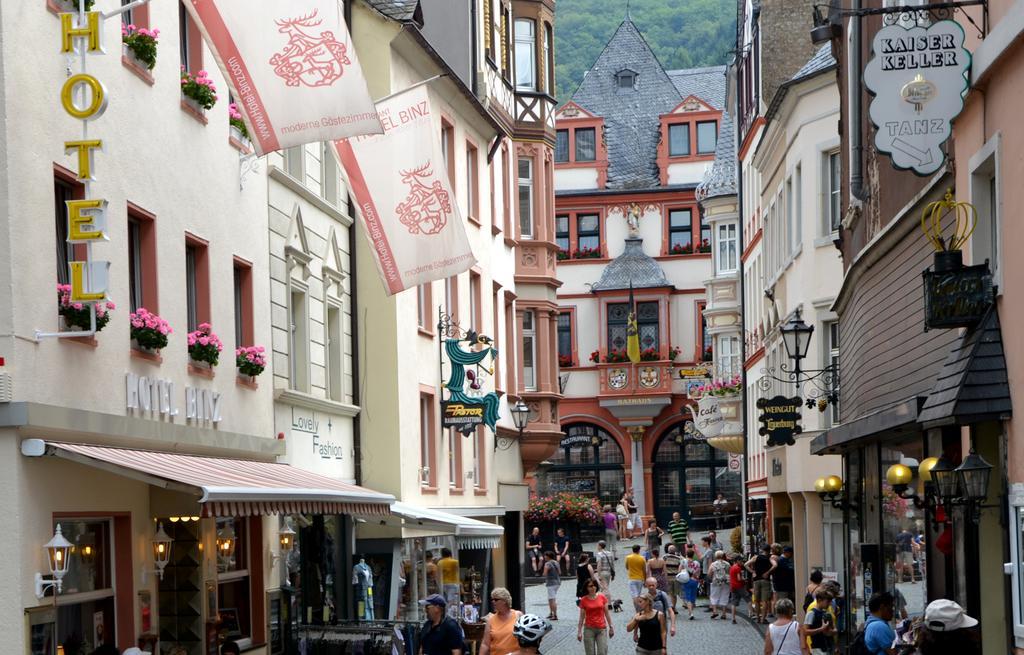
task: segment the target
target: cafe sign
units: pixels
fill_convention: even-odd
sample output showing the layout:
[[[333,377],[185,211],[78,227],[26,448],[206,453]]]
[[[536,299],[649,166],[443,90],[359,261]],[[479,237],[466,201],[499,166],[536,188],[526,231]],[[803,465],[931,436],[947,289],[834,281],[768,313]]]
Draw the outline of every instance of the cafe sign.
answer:
[[[694,425],[701,434],[708,438],[718,436],[722,431],[724,427],[724,417],[721,411],[720,397],[706,395],[698,401],[697,413],[694,421]]]
[[[759,434],[767,438],[766,446],[791,445],[795,443],[794,436],[802,432],[801,420],[802,400],[799,396],[791,397],[776,396],[769,399],[758,399],[756,404],[760,412],[759,419],[760,425]]]
[[[964,30],[956,21],[943,20],[926,27],[917,26],[907,29],[898,23],[882,27],[873,38],[873,55],[864,72],[864,83],[874,96],[869,111],[871,119],[876,128],[875,145],[877,150],[888,154],[894,167],[911,170],[920,176],[929,175],[942,168],[946,156],[940,147],[951,135],[951,122],[963,109],[963,98],[968,88],[968,72],[971,62],[970,52],[964,48]]]

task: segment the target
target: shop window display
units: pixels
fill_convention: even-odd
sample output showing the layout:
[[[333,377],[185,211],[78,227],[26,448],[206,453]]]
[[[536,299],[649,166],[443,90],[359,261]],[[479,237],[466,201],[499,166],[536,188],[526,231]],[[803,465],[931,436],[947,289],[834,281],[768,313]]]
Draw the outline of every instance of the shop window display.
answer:
[[[102,645],[115,643],[115,612],[112,573],[113,552],[110,521],[106,519],[86,520],[63,520],[54,521],[60,524],[64,535],[72,545],[69,555],[70,561],[68,571],[64,578],[60,604],[56,618],[58,641],[65,653],[91,652]],[[53,595],[51,586],[46,595]]]
[[[881,478],[882,540],[882,555],[885,572],[885,588],[893,593],[896,600],[896,620],[922,615],[927,604],[927,597],[925,544],[927,537],[923,510],[916,508],[913,502],[899,497],[885,479],[884,474]],[[892,464],[902,463],[914,469],[924,457],[922,442],[915,441],[888,448],[881,448],[881,471],[885,473]]]

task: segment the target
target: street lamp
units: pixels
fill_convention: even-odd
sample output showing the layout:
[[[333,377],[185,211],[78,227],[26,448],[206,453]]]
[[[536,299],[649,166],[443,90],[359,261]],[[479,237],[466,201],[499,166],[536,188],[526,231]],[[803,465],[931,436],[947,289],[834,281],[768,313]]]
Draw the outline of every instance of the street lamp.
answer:
[[[513,422],[518,432],[518,437],[521,442],[524,432],[529,422],[530,407],[520,398],[509,410],[512,416]],[[495,450],[501,449],[508,450],[516,440],[506,437],[499,437],[496,433],[494,445]]]
[[[780,363],[777,371],[773,368],[762,369],[763,374],[758,383],[763,391],[772,393],[775,383],[795,384],[797,397],[807,396],[801,400],[809,408],[817,407],[819,411],[824,411],[829,404],[835,406],[839,399],[838,378],[838,365],[831,364],[821,369],[803,369],[801,365],[802,360],[808,357],[814,326],[802,321],[802,310],[798,307],[787,321],[778,328],[788,358],[792,364]]]
[[[156,573],[159,579],[163,579],[164,569],[169,561],[170,553],[173,540],[165,531],[161,521],[158,525],[158,529],[151,541],[153,551],[155,570],[148,571],[144,568],[142,572],[142,576],[143,584],[145,584],[147,573],[152,572]]]
[[[972,449],[969,454],[955,471],[958,478],[960,490],[962,491],[965,500],[981,504],[987,498],[989,481],[992,470],[992,466]]]
[[[819,495],[823,501],[830,502],[835,509],[856,509],[856,504],[848,501],[843,493],[843,480],[838,476],[833,475],[817,479],[814,484],[815,490]]]
[[[957,492],[958,482],[956,473],[954,468],[944,455],[939,457],[937,461],[932,467],[930,473],[935,485],[939,498],[945,503],[947,502],[951,504],[953,499],[957,498]]]
[[[55,593],[60,593],[62,586],[62,580],[68,571],[69,565],[69,555],[72,544],[63,536],[61,526],[57,524],[54,535],[43,547],[47,555],[47,560],[50,578],[44,578],[42,574],[37,572],[34,579],[36,597],[44,598],[46,587],[54,587]]]
[[[788,357],[794,361],[794,370],[799,387],[800,361],[806,357],[814,327],[805,323],[801,317],[801,311],[798,307],[793,316],[780,330]]]

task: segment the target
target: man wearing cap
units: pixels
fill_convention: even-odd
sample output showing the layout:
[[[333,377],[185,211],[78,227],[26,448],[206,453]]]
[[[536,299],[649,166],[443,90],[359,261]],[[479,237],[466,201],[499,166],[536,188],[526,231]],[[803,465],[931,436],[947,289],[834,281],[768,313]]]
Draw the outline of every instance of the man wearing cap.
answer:
[[[421,629],[419,655],[461,655],[464,640],[462,630],[456,621],[446,614],[446,599],[439,594],[432,594],[419,603],[426,608],[427,620]]]
[[[953,600],[940,599],[932,602],[925,608],[923,627],[927,629],[917,631],[917,645],[921,655],[941,655],[945,653],[955,652],[959,655],[980,655],[981,651],[977,631],[978,620],[966,614],[963,608]]]

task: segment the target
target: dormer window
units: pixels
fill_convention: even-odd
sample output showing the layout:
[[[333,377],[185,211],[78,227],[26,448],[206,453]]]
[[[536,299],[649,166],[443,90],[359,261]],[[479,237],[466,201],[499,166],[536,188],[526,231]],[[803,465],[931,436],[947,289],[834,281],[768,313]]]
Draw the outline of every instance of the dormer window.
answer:
[[[617,87],[617,91],[621,93],[622,92],[633,91],[636,86],[637,73],[629,69],[625,69],[616,73]]]

